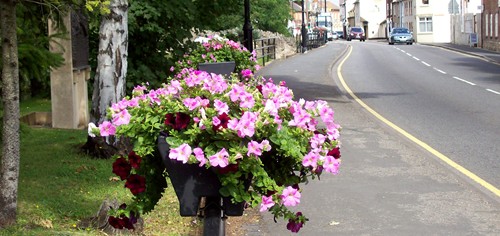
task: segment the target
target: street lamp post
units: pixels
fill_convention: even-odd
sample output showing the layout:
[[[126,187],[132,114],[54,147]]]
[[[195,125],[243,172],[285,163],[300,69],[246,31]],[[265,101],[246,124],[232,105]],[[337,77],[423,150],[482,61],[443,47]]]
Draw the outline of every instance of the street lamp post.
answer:
[[[305,25],[305,18],[304,5],[304,1],[306,0],[302,0],[301,2],[302,14],[302,24],[301,28],[302,42],[302,53],[306,52],[307,50],[307,33]]]
[[[245,0],[244,5],[244,17],[245,19],[243,29],[244,27],[244,45],[251,53],[253,50],[253,38],[252,31],[253,31],[250,19],[250,4],[249,0]]]

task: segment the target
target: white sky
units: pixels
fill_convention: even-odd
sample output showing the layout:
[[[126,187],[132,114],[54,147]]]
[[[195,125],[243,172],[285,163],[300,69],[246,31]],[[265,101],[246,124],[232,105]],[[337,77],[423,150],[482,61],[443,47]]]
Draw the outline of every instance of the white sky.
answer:
[[[329,0],[327,1],[332,2],[338,6],[339,6],[339,0]]]

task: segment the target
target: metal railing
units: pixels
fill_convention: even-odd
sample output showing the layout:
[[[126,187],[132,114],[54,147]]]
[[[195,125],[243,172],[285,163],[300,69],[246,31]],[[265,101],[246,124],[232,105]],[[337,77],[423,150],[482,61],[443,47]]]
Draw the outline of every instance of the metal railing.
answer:
[[[257,60],[262,59],[262,66],[265,66],[266,61],[268,62],[272,60],[276,59],[276,39],[278,38],[260,38],[262,39],[258,39],[254,40],[254,50],[257,54]]]
[[[315,31],[308,33],[306,37],[306,42],[305,44],[306,50],[313,50],[311,49],[317,48],[325,44],[326,44],[327,40],[324,33],[323,35],[322,33]],[[303,36],[299,35],[295,37],[296,45],[296,52],[299,53],[303,52],[302,45],[302,37]]]
[[[311,32],[313,33],[308,33],[308,37],[307,46],[308,50],[319,47],[325,44],[327,40],[326,39],[325,34],[327,33]]]

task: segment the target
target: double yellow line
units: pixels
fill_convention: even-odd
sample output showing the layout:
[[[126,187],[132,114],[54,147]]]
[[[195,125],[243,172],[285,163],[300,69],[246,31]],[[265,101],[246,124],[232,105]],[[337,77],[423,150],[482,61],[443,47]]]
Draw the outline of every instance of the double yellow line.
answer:
[[[475,174],[458,164],[443,154],[433,148],[424,142],[420,140],[401,128],[396,125],[378,113],[366,104],[359,98],[355,95],[346,83],[341,73],[342,67],[344,63],[349,57],[352,51],[352,47],[349,45],[348,53],[340,63],[337,69],[337,74],[340,81],[342,85],[349,95],[358,103],[365,109],[373,115],[378,119],[401,134],[406,137],[410,140],[423,148],[435,156],[448,165],[452,167],[475,182],[479,184],[491,192],[498,197],[500,197],[500,190],[491,184],[482,179]]]

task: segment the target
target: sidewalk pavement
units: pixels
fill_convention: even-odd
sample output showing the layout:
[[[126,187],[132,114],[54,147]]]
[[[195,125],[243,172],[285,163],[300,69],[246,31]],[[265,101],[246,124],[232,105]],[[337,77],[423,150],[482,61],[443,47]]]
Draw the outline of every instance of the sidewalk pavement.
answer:
[[[341,42],[333,42],[304,54],[298,54],[285,60],[276,61],[262,69],[259,74],[277,81],[286,81],[287,85],[294,90],[295,99],[303,98],[307,100],[325,100],[334,108],[336,121],[342,126],[341,139],[342,164],[339,175],[323,174],[320,181],[314,180],[302,187],[302,196],[300,205],[294,210],[300,211],[310,219],[298,234],[291,233],[286,228],[286,222],[279,220],[275,223],[271,213],[261,213],[262,220],[257,223],[245,225],[245,235],[258,236],[264,235],[383,235],[408,236],[422,235],[500,235],[500,201],[482,192],[433,157],[374,119],[354,101],[342,93],[337,84],[336,62],[347,52],[348,44]]]
[[[500,64],[500,52],[497,52],[484,49],[476,47],[472,47],[468,45],[463,45],[448,43],[422,43],[422,45],[426,45],[431,46],[446,48],[447,49],[452,50],[479,57],[483,58],[488,61],[495,63]]]

